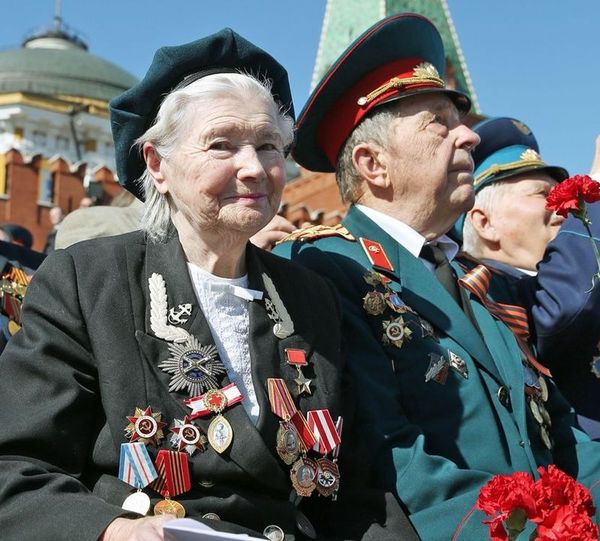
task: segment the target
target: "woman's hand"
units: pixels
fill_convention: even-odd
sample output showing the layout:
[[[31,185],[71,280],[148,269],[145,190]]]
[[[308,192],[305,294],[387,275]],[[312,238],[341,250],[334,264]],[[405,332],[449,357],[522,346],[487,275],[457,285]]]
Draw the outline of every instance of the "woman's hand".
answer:
[[[174,515],[165,514],[159,516],[147,517],[136,519],[118,518],[111,522],[104,532],[99,541],[163,541],[163,525],[167,522],[176,518]]]

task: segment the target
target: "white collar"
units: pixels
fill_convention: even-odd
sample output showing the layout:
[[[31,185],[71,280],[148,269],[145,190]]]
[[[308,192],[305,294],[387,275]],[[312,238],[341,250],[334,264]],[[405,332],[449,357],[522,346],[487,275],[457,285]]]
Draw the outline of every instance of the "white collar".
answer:
[[[354,206],[374,222],[415,257],[419,258],[420,253],[424,245],[431,242],[437,242],[439,246],[444,252],[449,261],[453,260],[459,250],[458,244],[445,234],[441,236],[433,241],[428,241],[418,232],[408,225],[379,211],[373,209],[356,203]]]

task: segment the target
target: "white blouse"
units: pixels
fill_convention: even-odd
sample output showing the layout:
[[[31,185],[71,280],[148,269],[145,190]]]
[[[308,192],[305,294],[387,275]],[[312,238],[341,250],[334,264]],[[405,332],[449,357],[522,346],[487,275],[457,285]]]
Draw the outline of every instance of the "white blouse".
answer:
[[[231,382],[236,384],[243,396],[242,405],[254,424],[256,425],[260,411],[252,379],[250,354],[249,349],[249,317],[248,302],[262,297],[262,293],[248,289],[248,275],[231,279],[214,276],[194,264],[188,263],[188,268],[197,298],[211,331],[217,349]]]

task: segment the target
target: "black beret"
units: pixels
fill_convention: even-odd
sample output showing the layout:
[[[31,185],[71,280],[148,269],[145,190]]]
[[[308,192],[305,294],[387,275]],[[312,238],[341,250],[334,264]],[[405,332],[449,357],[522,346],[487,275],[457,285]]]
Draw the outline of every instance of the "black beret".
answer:
[[[202,72],[206,75],[215,73],[239,71],[251,74],[261,79],[271,80],[273,97],[287,112],[290,116],[294,116],[291,93],[286,70],[270,55],[230,29],[226,28],[214,34],[184,45],[163,47],[155,53],[152,63],[143,79],[131,88],[115,98],[110,103],[110,115],[115,151],[117,171],[120,184],[140,199],[144,198],[143,190],[137,181],[145,171],[145,163],[139,151],[131,146],[152,124],[164,97],[188,76]]]

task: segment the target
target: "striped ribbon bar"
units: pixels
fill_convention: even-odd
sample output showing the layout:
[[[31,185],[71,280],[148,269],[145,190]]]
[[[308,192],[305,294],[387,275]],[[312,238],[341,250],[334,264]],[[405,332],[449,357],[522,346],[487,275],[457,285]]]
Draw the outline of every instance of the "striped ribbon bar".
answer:
[[[297,410],[284,380],[280,378],[268,378],[267,380],[269,400],[273,413],[283,420],[288,421],[293,417]]]
[[[311,429],[303,415],[301,411],[296,411],[292,417],[291,416],[290,422],[294,425],[304,444],[306,449],[307,450],[311,449],[316,443],[317,439],[315,435]]]
[[[134,443],[122,443],[120,450],[119,479],[136,488],[142,489],[152,482],[158,475],[153,465],[147,450],[144,444],[140,442]]]
[[[325,455],[331,452],[337,447],[340,442],[340,438],[328,409],[321,409],[319,410],[312,410],[307,412],[307,419],[308,425],[316,437],[317,441],[315,448],[321,454]]]
[[[152,488],[166,498],[174,497],[191,489],[191,481],[189,472],[188,457],[186,453],[167,450],[159,450],[157,456],[155,463],[158,475],[158,479],[152,484]]]
[[[526,310],[522,307],[515,305],[499,303],[491,300],[487,296],[489,290],[492,273],[486,266],[480,264],[470,270],[466,271],[465,275],[458,279],[459,285],[475,295],[493,316],[505,323],[511,330],[514,334],[519,347],[526,357],[528,362],[533,366],[541,373],[547,376],[551,376],[550,371],[535,359],[527,342],[529,335],[529,328],[527,314]]]

